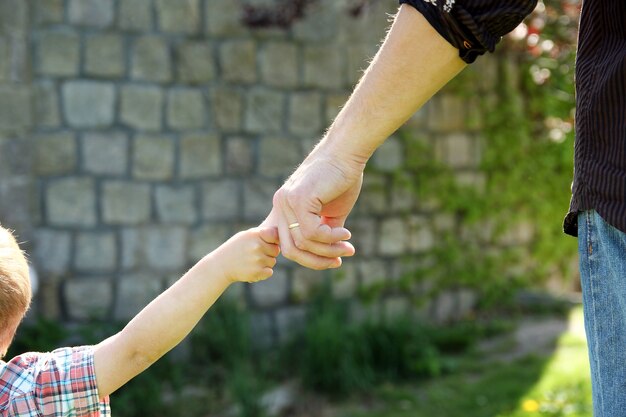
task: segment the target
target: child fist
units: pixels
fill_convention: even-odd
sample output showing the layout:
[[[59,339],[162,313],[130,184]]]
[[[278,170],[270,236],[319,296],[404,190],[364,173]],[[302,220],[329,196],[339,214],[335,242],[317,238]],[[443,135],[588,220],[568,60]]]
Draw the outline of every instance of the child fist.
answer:
[[[216,250],[215,256],[223,269],[226,278],[231,282],[256,282],[267,279],[272,276],[277,257],[280,252],[277,228],[271,227],[257,227],[238,233],[229,239],[226,243]]]

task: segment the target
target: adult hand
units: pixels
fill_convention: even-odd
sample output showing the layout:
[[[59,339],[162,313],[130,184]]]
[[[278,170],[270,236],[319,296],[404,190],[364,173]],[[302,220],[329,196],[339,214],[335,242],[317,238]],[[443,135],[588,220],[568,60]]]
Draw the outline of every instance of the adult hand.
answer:
[[[287,258],[309,268],[320,270],[340,267],[342,256],[352,256],[355,252],[354,247],[347,241],[352,235],[343,226],[357,199],[361,189],[364,163],[345,160],[331,154],[321,146],[310,154],[296,171],[274,195],[272,212],[263,225],[272,225],[278,228],[282,253]]]

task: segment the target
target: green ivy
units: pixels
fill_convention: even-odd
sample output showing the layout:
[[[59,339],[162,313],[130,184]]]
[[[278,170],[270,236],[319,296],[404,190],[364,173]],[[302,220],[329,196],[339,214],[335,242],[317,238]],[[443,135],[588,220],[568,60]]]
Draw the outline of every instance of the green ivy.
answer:
[[[460,286],[478,289],[486,303],[504,301],[520,287],[539,286],[555,276],[564,279],[572,276],[577,242],[562,232],[562,220],[568,208],[573,167],[573,127],[574,84],[573,80],[574,20],[559,19],[558,11],[553,6],[538,10],[534,19],[545,18],[547,23],[538,41],[551,40],[553,47],[541,53],[526,48],[526,38],[521,41],[506,40],[496,56],[480,58],[492,60],[497,69],[491,88],[483,87],[480,73],[471,68],[446,87],[446,92],[478,103],[478,111],[473,109],[471,122],[479,125],[478,135],[482,152],[478,173],[486,178],[484,187],[463,186],[457,183],[454,170],[436,158],[435,148],[408,128],[398,133],[405,146],[406,162],[402,169],[392,175],[393,185],[411,188],[421,202],[435,202],[435,211],[453,216],[457,226],[451,231],[438,233],[436,246],[422,257],[429,261],[404,277],[396,284],[406,291],[425,278],[437,284],[424,298],[441,289]],[[519,244],[505,238],[521,224],[533,229],[530,242]]]

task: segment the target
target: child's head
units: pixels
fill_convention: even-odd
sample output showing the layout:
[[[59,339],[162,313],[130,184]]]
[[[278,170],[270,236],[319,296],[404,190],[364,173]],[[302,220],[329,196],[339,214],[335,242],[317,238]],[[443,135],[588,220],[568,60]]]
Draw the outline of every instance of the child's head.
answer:
[[[13,338],[17,328],[29,307],[31,299],[31,294],[28,265],[24,255],[10,231],[0,226],[0,355],[4,355]]]

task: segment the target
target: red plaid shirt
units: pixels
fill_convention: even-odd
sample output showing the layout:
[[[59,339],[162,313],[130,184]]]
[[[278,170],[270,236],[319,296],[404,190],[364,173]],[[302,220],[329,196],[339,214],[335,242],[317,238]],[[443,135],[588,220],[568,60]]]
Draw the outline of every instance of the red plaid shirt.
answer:
[[[97,388],[92,347],[62,348],[49,353],[28,353],[18,356],[7,362],[0,361],[0,415],[20,417],[32,416],[59,417],[110,417],[109,399],[100,400]]]

